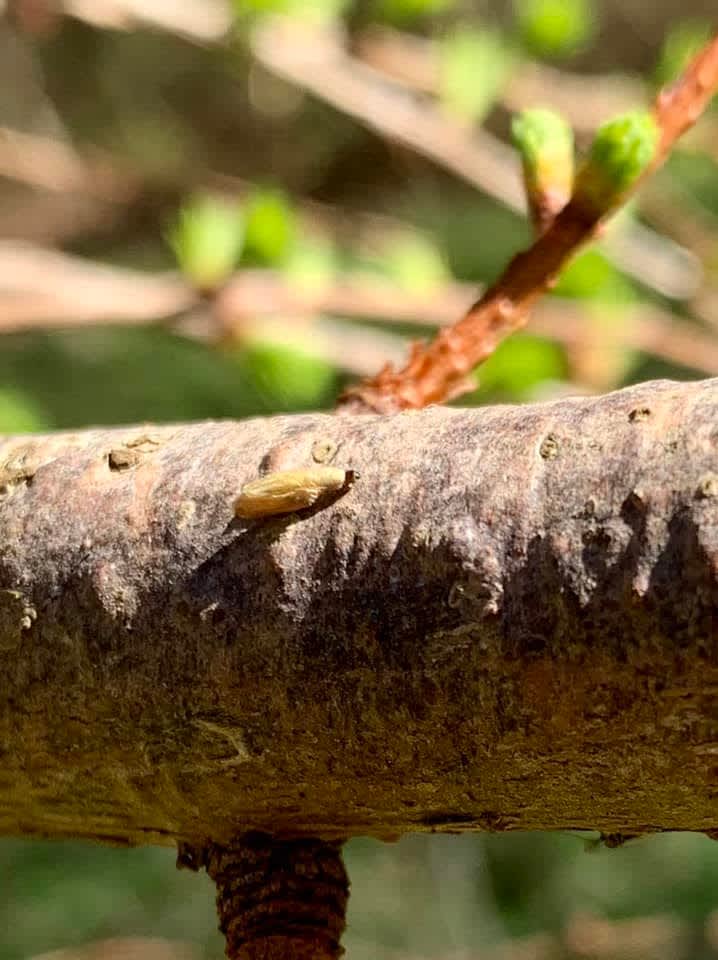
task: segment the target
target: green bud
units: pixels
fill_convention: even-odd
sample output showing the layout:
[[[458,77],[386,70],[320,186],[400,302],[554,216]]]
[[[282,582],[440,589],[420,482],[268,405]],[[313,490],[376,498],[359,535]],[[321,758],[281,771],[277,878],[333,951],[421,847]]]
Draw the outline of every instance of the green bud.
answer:
[[[552,110],[542,108],[526,109],[512,119],[512,134],[515,145],[519,150],[525,163],[532,169],[542,165],[547,155],[566,156],[573,156],[573,135],[570,127],[564,118]]]
[[[655,156],[659,140],[659,130],[651,114],[643,111],[635,111],[614,118],[606,123],[597,131],[588,157],[578,174],[574,197],[577,202],[587,204],[595,212],[607,211],[618,204],[623,196],[647,168]]]
[[[514,142],[522,157],[524,181],[533,218],[539,224],[553,218],[568,201],[572,192],[574,168],[574,151],[573,134],[569,125],[562,116],[548,109],[536,108],[523,111],[514,118],[512,124],[512,134]]]

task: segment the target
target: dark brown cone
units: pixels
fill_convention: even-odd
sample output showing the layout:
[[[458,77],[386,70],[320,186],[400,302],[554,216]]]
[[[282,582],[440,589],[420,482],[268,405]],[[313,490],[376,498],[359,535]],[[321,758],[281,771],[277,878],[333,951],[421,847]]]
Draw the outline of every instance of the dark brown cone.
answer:
[[[231,960],[335,960],[344,952],[339,943],[345,928],[345,917],[349,885],[339,845],[317,839],[279,840],[267,834],[254,832],[242,836],[229,846],[212,845],[206,852],[207,871],[217,886],[217,905],[221,929],[226,939],[226,955]]]

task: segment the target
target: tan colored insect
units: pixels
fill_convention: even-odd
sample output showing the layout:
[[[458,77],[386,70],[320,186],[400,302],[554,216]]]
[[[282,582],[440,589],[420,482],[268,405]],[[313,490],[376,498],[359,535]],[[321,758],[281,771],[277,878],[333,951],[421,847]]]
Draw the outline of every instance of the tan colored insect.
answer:
[[[253,518],[291,513],[311,506],[324,496],[346,492],[360,475],[356,471],[327,466],[319,466],[309,468],[275,472],[250,482],[244,486],[234,505],[235,515],[242,518]]]

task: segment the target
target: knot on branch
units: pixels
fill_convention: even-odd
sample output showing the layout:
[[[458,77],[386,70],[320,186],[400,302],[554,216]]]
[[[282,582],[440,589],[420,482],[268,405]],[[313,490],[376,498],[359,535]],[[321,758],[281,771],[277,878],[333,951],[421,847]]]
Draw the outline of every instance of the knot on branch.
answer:
[[[204,853],[204,865],[217,887],[217,906],[221,928],[226,940],[226,955],[233,960],[336,960],[344,952],[339,942],[344,931],[349,884],[339,845],[314,838],[279,840],[267,834],[254,832],[243,835],[229,846],[211,845]]]

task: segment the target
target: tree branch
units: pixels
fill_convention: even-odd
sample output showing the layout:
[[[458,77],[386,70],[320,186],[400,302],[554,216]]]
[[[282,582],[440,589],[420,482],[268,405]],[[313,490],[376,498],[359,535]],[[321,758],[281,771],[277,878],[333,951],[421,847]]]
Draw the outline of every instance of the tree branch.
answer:
[[[691,384],[653,383],[601,397],[517,408],[433,409],[384,419],[319,415],[8,438],[1,444],[0,593],[0,833],[91,837],[110,842],[226,841],[243,830],[328,837],[425,829],[595,828],[610,834],[718,827],[715,803],[718,565],[717,380]],[[309,466],[320,458],[362,474],[349,493],[299,514],[251,521],[233,520],[232,504],[241,486],[260,472]]]

